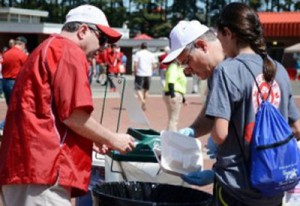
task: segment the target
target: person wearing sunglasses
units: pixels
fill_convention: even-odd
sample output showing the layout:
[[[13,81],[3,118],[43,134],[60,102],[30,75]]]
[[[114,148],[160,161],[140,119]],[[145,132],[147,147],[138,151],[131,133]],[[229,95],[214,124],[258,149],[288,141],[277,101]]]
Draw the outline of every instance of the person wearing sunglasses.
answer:
[[[7,114],[2,143],[0,150],[0,178],[1,192],[5,206],[28,206],[36,205],[71,206],[71,197],[75,197],[86,193],[88,189],[91,166],[91,156],[93,147],[97,152],[106,153],[112,149],[124,153],[131,151],[134,147],[134,138],[127,134],[114,133],[100,124],[92,117],[93,103],[88,76],[88,65],[87,56],[92,56],[98,51],[103,49],[107,43],[114,43],[121,38],[121,34],[109,27],[105,14],[99,8],[89,5],[83,5],[70,10],[66,17],[61,33],[52,35],[38,46],[30,55],[21,70],[15,84]]]

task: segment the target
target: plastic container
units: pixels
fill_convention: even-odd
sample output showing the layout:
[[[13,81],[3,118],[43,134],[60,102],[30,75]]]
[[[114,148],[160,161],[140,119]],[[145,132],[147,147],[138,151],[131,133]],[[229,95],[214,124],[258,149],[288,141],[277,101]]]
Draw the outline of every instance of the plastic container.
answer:
[[[182,135],[176,132],[164,131],[161,137],[161,147],[154,148],[154,151],[161,167],[165,172],[177,175],[188,174],[186,173],[192,172],[203,169],[203,156],[201,148],[201,144],[200,140]]]
[[[104,206],[211,206],[213,202],[212,195],[208,193],[201,191],[179,186],[164,184],[151,183],[141,182],[113,182],[109,183],[105,183],[101,185],[96,185],[93,190],[93,192],[95,199],[95,205]]]

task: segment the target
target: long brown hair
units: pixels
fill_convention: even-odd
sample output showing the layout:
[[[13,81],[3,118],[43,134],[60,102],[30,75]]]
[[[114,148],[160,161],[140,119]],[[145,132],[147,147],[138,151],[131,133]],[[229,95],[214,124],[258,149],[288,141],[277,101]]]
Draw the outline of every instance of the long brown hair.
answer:
[[[227,5],[224,8],[217,23],[217,27],[219,31],[223,32],[225,27],[226,27],[236,34],[237,38],[238,44],[247,44],[258,54],[262,57],[263,61],[263,72],[264,78],[267,82],[271,82],[275,78],[276,72],[276,68],[274,64],[268,56],[266,48],[266,44],[263,35],[263,31],[261,23],[257,14],[252,8],[245,4],[236,2]]]

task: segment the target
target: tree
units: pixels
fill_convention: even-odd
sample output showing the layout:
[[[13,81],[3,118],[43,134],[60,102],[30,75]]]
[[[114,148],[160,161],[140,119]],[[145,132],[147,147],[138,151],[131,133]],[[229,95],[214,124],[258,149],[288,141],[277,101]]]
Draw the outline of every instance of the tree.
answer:
[[[46,20],[47,22],[62,23],[65,21],[65,16],[70,9],[81,4],[87,3],[101,8],[106,14],[111,26],[116,27],[122,27],[123,23],[128,23],[128,26],[131,32],[131,38],[139,32],[146,33],[154,37],[168,36],[171,29],[177,22],[184,19],[189,20],[195,19],[210,26],[214,25],[219,15],[219,13],[225,5],[233,1],[234,0],[190,0],[186,1],[180,0],[173,0],[173,4],[169,5],[170,0],[128,0],[128,4],[124,4],[125,0],[1,0],[1,7],[12,7],[44,10],[49,12],[49,16]],[[256,10],[259,11],[300,11],[300,2],[291,0],[240,0],[240,1],[248,4]]]

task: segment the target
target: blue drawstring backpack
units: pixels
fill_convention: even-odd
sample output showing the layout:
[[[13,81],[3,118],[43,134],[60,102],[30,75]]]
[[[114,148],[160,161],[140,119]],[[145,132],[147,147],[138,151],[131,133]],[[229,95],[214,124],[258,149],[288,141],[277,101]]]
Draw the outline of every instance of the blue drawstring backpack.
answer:
[[[250,175],[252,186],[260,191],[263,195],[270,196],[280,194],[295,187],[299,181],[300,173],[300,155],[296,140],[287,122],[276,108],[268,101],[263,101],[260,106],[255,119],[255,127],[254,127],[251,145]]]
[[[263,100],[258,109],[255,119],[255,124],[252,136],[250,153],[250,180],[252,187],[256,189],[266,196],[272,196],[281,194],[285,191],[292,189],[298,184],[300,176],[300,152],[297,146],[297,142],[289,125],[277,108],[270,103],[267,99]],[[248,66],[243,61],[243,63],[253,76],[261,96],[261,91],[254,75]],[[269,93],[270,95],[271,87]]]

